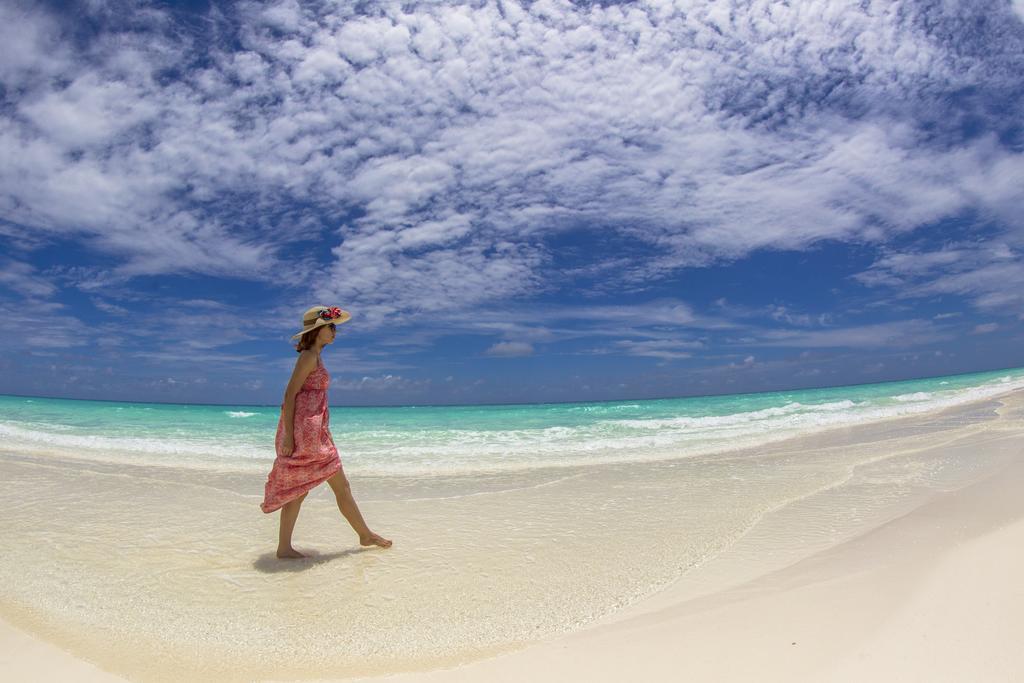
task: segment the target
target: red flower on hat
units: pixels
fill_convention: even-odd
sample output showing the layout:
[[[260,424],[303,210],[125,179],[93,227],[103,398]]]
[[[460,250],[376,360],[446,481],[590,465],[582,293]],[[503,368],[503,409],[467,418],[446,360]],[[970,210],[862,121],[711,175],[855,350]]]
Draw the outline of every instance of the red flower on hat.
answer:
[[[331,320],[342,317],[342,310],[338,307],[331,307],[320,312],[320,317],[325,320]]]

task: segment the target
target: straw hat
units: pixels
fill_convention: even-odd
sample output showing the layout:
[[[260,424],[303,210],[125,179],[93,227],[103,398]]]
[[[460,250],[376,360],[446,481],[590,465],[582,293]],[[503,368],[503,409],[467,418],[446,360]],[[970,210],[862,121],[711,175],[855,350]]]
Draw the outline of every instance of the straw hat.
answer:
[[[329,324],[340,324],[348,321],[351,317],[350,313],[337,307],[318,306],[314,306],[305,311],[302,318],[303,329],[290,338],[294,339],[301,336],[310,331]]]

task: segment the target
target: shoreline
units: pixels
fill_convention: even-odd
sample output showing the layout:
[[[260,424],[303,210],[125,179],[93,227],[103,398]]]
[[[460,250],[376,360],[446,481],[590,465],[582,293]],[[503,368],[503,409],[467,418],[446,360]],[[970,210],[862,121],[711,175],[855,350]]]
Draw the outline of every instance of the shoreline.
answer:
[[[790,449],[794,444],[840,437],[851,432],[870,431],[886,426],[912,425],[947,412],[968,411],[975,407],[999,402],[1000,398],[1024,394],[1024,388],[1019,387],[982,397],[977,397],[948,405],[931,407],[920,412],[914,411],[846,423],[817,426],[811,430],[788,433],[754,444],[717,445],[706,451],[681,456],[675,454],[636,459],[531,464],[490,469],[444,472],[440,476],[453,478],[482,476],[497,477],[533,472],[579,471],[604,467],[657,465],[687,458],[731,458]],[[32,443],[10,447],[0,446],[0,456],[27,457],[49,457],[88,465],[113,466],[143,470],[150,468],[171,472],[215,472],[237,474],[264,473],[274,458],[272,453],[261,459],[231,463],[231,469],[223,459],[209,462],[198,460],[191,461],[188,467],[182,467],[180,462],[166,460],[163,455],[143,454],[140,459],[138,453],[111,449],[83,456],[74,453],[67,446],[47,447]],[[432,472],[362,472],[357,469],[349,473],[360,479],[390,480],[396,478],[433,476]],[[136,457],[131,459],[124,458],[126,452]],[[217,404],[193,404],[222,407]]]
[[[861,656],[874,655],[903,634],[894,624],[914,624],[914,613],[906,613],[907,605],[919,601],[918,611],[936,607],[936,595],[929,582],[956,570],[969,558],[1000,554],[1008,541],[991,540],[1003,533],[1017,548],[1024,537],[1024,503],[1012,496],[1024,481],[1024,463],[1012,457],[1009,464],[960,489],[937,493],[910,511],[782,568],[768,571],[738,585],[713,588],[698,596],[685,578],[576,631],[550,637],[495,657],[473,661],[458,667],[384,676],[388,680],[512,680],[527,676],[549,681],[569,677],[616,681],[642,671],[645,679],[670,680],[686,673],[697,679],[794,679],[815,672],[815,679],[857,674]],[[89,681],[124,680],[5,621],[0,621],[1,660],[20,678],[71,678]],[[963,438],[962,448],[976,448],[987,441],[994,448],[1014,444],[1020,454],[1024,430],[981,426]],[[999,564],[1008,572],[993,579],[987,587],[1013,591],[1006,578],[1024,568],[1021,553],[1014,551]],[[784,622],[796,624],[793,652],[765,640]],[[1020,410],[1024,397],[1019,392],[978,400],[976,408],[1011,403],[1011,410]],[[950,411],[965,413],[964,405],[919,416],[905,416],[885,421],[935,419]],[[827,445],[838,440],[837,428],[826,433],[797,438]],[[761,669],[739,670],[737,651]],[[862,426],[838,428],[838,432],[867,435],[871,432]],[[935,535],[936,521],[957,532],[956,536]],[[823,617],[834,630],[829,639],[820,639]],[[985,597],[961,594],[967,604],[976,606]],[[817,654],[807,654],[800,643],[814,643],[817,636]],[[718,556],[697,569],[714,573]],[[1011,615],[1013,626],[1007,633],[1019,631],[1024,619]],[[1024,662],[1011,659],[1006,665],[1024,671]],[[1014,649],[996,638],[1005,656]],[[897,631],[883,639],[886,628]],[[954,653],[950,642],[943,649]],[[384,680],[379,676],[358,680]],[[822,609],[826,603],[840,607]],[[989,651],[988,661],[998,661]]]

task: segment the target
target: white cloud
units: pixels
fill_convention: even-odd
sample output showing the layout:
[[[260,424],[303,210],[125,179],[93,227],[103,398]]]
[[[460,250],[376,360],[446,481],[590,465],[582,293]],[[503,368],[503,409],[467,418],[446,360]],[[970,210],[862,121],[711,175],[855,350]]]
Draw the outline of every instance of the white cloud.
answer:
[[[990,333],[996,331],[999,327],[998,323],[988,323],[976,325],[973,329],[972,334],[985,334]]]
[[[110,143],[115,135],[123,134],[141,122],[151,119],[159,113],[152,104],[138,98],[133,88],[121,82],[109,80],[94,72],[83,74],[62,91],[50,91],[40,98],[23,105],[20,111],[42,135],[65,149],[86,148]]]
[[[282,1],[270,4],[260,13],[260,18],[270,26],[282,31],[298,31],[303,23],[302,12],[297,0],[282,0]]]
[[[699,342],[680,340],[664,339],[662,340],[647,340],[643,341],[621,340],[614,343],[615,347],[628,355],[643,357],[652,357],[666,361],[690,358],[693,354],[691,350],[704,346]]]
[[[50,278],[37,273],[32,265],[6,257],[0,256],[0,287],[6,287],[26,297],[30,303],[39,304],[50,298],[57,292],[57,288]]]
[[[733,369],[744,368],[750,368],[754,366],[756,361],[755,356],[751,355],[747,355],[740,363],[730,363],[728,367]]]
[[[10,88],[22,88],[31,79],[54,77],[67,67],[67,52],[61,44],[57,22],[49,16],[29,9],[27,5],[17,6],[12,3],[5,3],[0,6],[0,44],[4,45],[4,57],[0,62],[0,80]]]
[[[487,355],[499,357],[516,357],[532,355],[535,350],[531,344],[524,342],[518,342],[509,341],[496,343],[485,352]]]
[[[953,338],[950,333],[925,320],[900,321],[822,330],[771,330],[760,333],[757,339],[746,340],[742,345],[776,347],[807,348],[856,348],[873,349],[889,347],[904,347],[921,346]]]
[[[423,389],[429,384],[429,380],[411,380],[398,375],[386,374],[377,376],[366,376],[356,379],[339,379],[332,380],[331,389],[343,392],[369,392],[373,393],[384,392],[406,392]]]
[[[237,21],[233,43],[175,32],[167,15],[148,9],[138,21],[150,30],[118,28],[97,36],[89,52],[77,51],[43,10],[0,9],[0,25],[13,57],[1,67],[12,109],[0,117],[0,215],[8,232],[75,236],[119,259],[122,276],[186,271],[293,283],[325,259],[287,255],[296,240],[332,246],[329,283],[316,285],[318,294],[357,306],[371,323],[478,308],[484,303],[534,295],[562,285],[548,239],[566,228],[612,233],[656,252],[650,259],[608,269],[607,282],[646,283],[675,269],[742,258],[757,249],[801,249],[823,240],[881,241],[968,209],[1016,227],[1024,159],[993,136],[933,145],[914,115],[964,86],[1016,87],[1020,64],[1011,33],[974,51],[957,49],[935,26],[971,21],[961,13],[897,2],[696,3],[684,11],[662,2],[601,6],[560,1],[482,6],[382,3],[362,17],[345,5],[319,8],[289,0],[269,5],[245,2],[213,23]],[[878,267],[875,284],[894,282],[899,269]],[[984,297],[982,284],[956,285]],[[952,31],[958,41],[976,34]],[[178,81],[160,75],[181,70]]]
[[[768,315],[772,320],[794,326],[807,327],[817,325],[828,325],[832,318],[832,314],[818,314],[817,316],[804,312],[798,312],[793,310],[789,307],[782,305],[776,304],[768,307]]]
[[[92,305],[99,310],[107,314],[122,317],[130,315],[131,311],[125,307],[114,304],[94,296],[91,300]]]
[[[68,311],[67,307],[58,302],[30,305],[23,302],[16,304],[0,300],[0,348],[7,350],[15,348],[21,350],[30,349],[34,352],[38,349],[60,349],[88,345],[90,337],[90,329],[77,317]]]
[[[635,305],[543,305],[524,307],[484,308],[468,313],[441,313],[432,326],[434,336],[458,332],[500,336],[507,340],[529,343],[553,343],[584,339],[612,339],[609,346],[593,352],[598,353],[620,352],[657,357],[668,357],[673,354],[683,354],[704,346],[704,341],[692,337],[691,330],[727,330],[737,328],[739,324],[726,318],[702,315],[684,302],[674,299],[662,299]],[[421,330],[416,333],[421,338],[426,333]]]
[[[895,295],[902,298],[917,298],[948,294],[964,296],[978,309],[989,313],[1016,314],[1024,310],[1024,263],[1020,256],[1024,247],[1023,240],[1012,246],[1001,240],[992,240],[950,245],[935,251],[912,251],[883,255],[867,270],[857,275],[857,279],[870,286],[883,285],[894,288]]]

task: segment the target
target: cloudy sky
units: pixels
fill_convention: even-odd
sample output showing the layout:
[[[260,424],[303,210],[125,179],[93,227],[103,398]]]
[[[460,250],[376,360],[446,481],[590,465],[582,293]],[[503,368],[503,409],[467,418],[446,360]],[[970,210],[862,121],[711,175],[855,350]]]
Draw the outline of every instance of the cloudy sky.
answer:
[[[339,305],[354,314],[324,358],[333,375],[332,400],[339,405],[551,401],[712,394],[872,382],[1024,365],[1024,0],[930,1],[883,0],[568,2],[103,2],[0,2],[0,393],[107,399],[277,404],[295,359],[288,340],[309,304]]]

